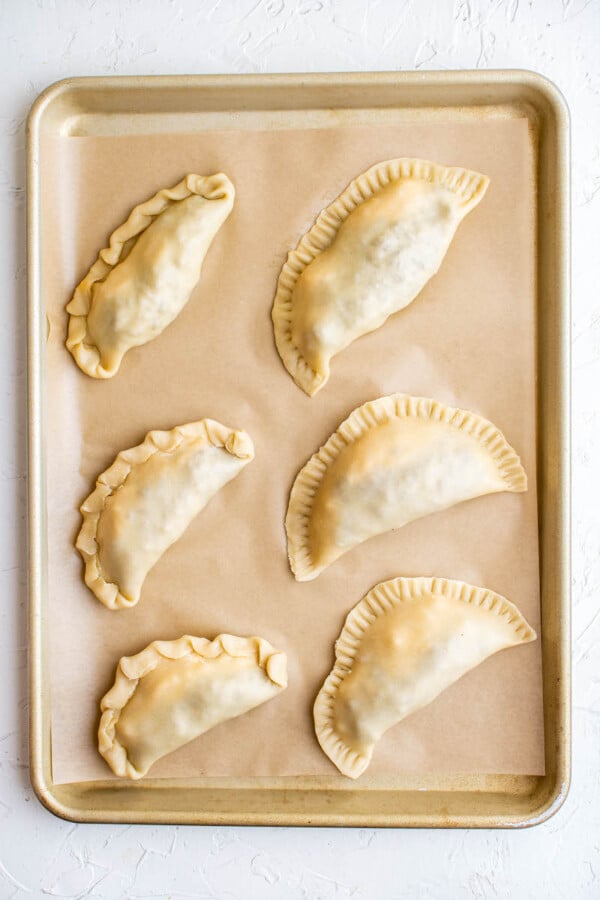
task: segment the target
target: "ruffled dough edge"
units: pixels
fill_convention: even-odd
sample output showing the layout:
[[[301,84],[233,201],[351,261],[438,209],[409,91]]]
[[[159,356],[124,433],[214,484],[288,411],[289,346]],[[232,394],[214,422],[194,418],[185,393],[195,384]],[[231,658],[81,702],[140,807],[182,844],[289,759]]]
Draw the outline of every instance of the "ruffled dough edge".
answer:
[[[317,696],[313,710],[316,736],[322,749],[341,772],[348,777],[356,779],[363,773],[370,763],[372,752],[362,754],[348,746],[336,732],[334,724],[334,707],[338,688],[351,671],[363,636],[377,618],[406,601],[413,601],[430,594],[442,595],[450,600],[464,602],[488,610],[514,627],[515,645],[534,641],[538,636],[515,605],[500,594],[488,589],[471,585],[461,581],[435,577],[423,577],[409,578],[399,577],[378,584],[368,592],[348,614],[339,637],[335,644],[335,663]]]
[[[133,241],[154,222],[157,217],[174,203],[195,195],[202,196],[208,200],[226,200],[231,210],[235,195],[234,186],[224,172],[208,176],[188,174],[172,188],[162,189],[149,199],[134,207],[126,221],[110,235],[108,247],[101,250],[96,261],[76,288],[73,297],[66,307],[69,317],[66,345],[81,370],[89,376],[102,379],[112,377],[117,370],[107,369],[100,363],[100,351],[91,341],[87,329],[87,316],[92,305],[94,284],[105,280],[111,270],[125,258],[131,250]]]
[[[398,158],[378,163],[359,175],[333,202],[320,213],[311,229],[303,235],[296,248],[289,253],[279,276],[272,313],[276,346],[283,363],[297,385],[311,397],[326,383],[327,378],[313,370],[301,355],[297,346],[293,343],[291,330],[292,322],[293,291],[298,278],[314,258],[333,243],[340,226],[357,207],[392,182],[407,179],[423,180],[448,188],[461,197],[463,217],[480,202],[489,184],[488,176],[460,167],[450,167],[417,158]]]
[[[372,428],[385,424],[395,418],[419,418],[442,422],[473,436],[492,457],[509,492],[523,492],[527,490],[527,477],[516,452],[508,443],[500,430],[488,420],[468,410],[446,406],[435,400],[398,393],[367,402],[354,410],[299,472],[292,487],[285,524],[288,540],[288,557],[292,571],[298,581],[308,581],[318,576],[323,569],[314,566],[311,556],[309,529],[313,501],[325,472],[344,448],[359,439]]]
[[[135,692],[140,679],[155,669],[162,659],[177,660],[192,654],[202,658],[209,662],[225,654],[231,657],[254,657],[258,665],[275,685],[284,690],[287,686],[287,658],[285,653],[276,649],[265,639],[258,637],[241,637],[228,634],[221,634],[211,641],[206,638],[185,635],[175,641],[155,641],[134,656],[121,658],[117,666],[114,685],[103,697],[100,704],[101,716],[98,732],[98,750],[116,775],[136,780],[144,775],[128,759],[127,750],[119,741],[116,735],[116,729],[121,713]]]
[[[254,445],[247,432],[230,428],[212,419],[203,419],[198,421],[177,426],[168,431],[150,431],[142,443],[119,453],[110,467],[98,476],[95,490],[85,499],[80,508],[83,522],[75,544],[85,563],[84,579],[87,586],[106,607],[113,610],[134,606],[139,599],[131,600],[122,594],[118,585],[104,580],[98,554],[97,532],[98,524],[108,498],[124,484],[132,469],[145,462],[157,452],[171,453],[177,450],[182,444],[200,440],[204,445],[222,449],[243,461],[250,462],[254,456]]]

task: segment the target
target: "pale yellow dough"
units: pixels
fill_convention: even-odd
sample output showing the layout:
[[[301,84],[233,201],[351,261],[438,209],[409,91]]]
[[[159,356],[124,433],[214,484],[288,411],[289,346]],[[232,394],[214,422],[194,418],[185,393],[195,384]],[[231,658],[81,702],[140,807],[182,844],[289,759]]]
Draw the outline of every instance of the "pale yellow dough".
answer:
[[[190,523],[216,492],[236,476],[254,457],[253,442],[245,431],[236,431],[210,419],[178,426],[170,431],[151,431],[142,444],[119,453],[112,465],[98,477],[95,489],[81,506],[83,523],[75,545],[85,561],[85,582],[100,601],[110,609],[130,607],[138,602],[145,577],[162,555],[183,533]]]
[[[114,231],[109,240],[109,247],[101,250],[97,260],[76,289],[66,309],[70,315],[66,345],[80,368],[91,377],[108,378],[116,374],[126,352],[157,337],[180,313],[200,277],[203,261],[215,235],[232,210],[235,192],[232,184],[225,174],[206,176],[190,174],[172,188],[162,190],[147,201],[134,208],[126,222]]]
[[[339,197],[319,215],[313,227],[303,237],[295,250],[289,253],[279,277],[272,315],[277,349],[285,366],[298,386],[311,397],[328,382],[331,358],[358,338],[383,325],[387,318],[411,303],[439,268],[460,221],[480,202],[490,181],[485,175],[459,168],[451,168],[420,159],[400,158],[379,163],[357,177]]]
[[[342,555],[363,541],[460,502],[486,494],[503,491],[521,492],[527,489],[527,480],[518,456],[499,430],[492,423],[469,411],[447,407],[434,400],[397,394],[365,403],[351,414],[298,474],[291,491],[286,521],[290,565],[298,581],[312,580]]]
[[[135,656],[122,658],[117,666],[115,684],[101,701],[102,714],[98,734],[99,751],[115,774],[133,779],[142,778],[155,762],[224,721],[238,716],[273,698],[287,686],[287,657],[262,638],[222,634],[213,640],[186,635],[175,641],[155,641]]]
[[[399,578],[378,584],[350,612],[335,647],[335,665],[319,692],[314,707],[315,731],[321,747],[341,772],[352,779],[360,776],[369,765],[375,745],[386,731],[412,713],[433,701],[442,691],[493,654],[503,649],[535,640],[536,634],[515,606],[497,593],[461,582],[438,578]]]

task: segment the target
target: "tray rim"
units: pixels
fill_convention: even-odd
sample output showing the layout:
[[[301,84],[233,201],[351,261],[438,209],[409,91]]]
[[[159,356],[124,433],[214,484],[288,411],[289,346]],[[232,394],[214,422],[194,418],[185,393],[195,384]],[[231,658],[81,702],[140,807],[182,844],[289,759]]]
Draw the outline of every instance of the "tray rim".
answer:
[[[33,103],[27,121],[28,373],[28,505],[30,768],[31,784],[40,802],[59,817],[78,822],[348,826],[391,827],[526,827],[541,823],[556,813],[568,794],[571,767],[570,704],[570,252],[569,113],[565,99],[554,83],[529,69],[396,72],[357,72],[226,75],[88,76],[62,79],[47,87]],[[559,196],[555,200],[555,245],[557,257],[555,281],[557,329],[555,350],[559,391],[555,399],[558,409],[556,476],[562,490],[554,522],[561,571],[557,574],[560,627],[556,650],[560,673],[553,688],[556,707],[553,711],[555,772],[537,778],[539,790],[533,792],[534,803],[524,810],[502,814],[399,811],[361,814],[350,812],[292,810],[286,796],[293,787],[268,789],[272,797],[279,791],[282,795],[282,809],[249,811],[164,809],[157,811],[140,808],[110,809],[110,803],[100,808],[78,804],[70,797],[77,785],[54,785],[47,762],[51,735],[44,730],[43,711],[45,702],[49,704],[49,687],[43,683],[44,633],[42,612],[45,565],[43,410],[42,334],[45,330],[40,275],[39,216],[39,145],[45,114],[65,94],[104,89],[109,91],[173,89],[177,90],[293,88],[389,87],[431,89],[497,89],[499,85],[527,92],[529,103],[553,117]],[[154,791],[158,781],[146,780],[142,786],[119,786],[114,782],[80,782],[80,800],[96,790],[111,797],[126,790]],[[159,782],[164,789],[174,786],[174,779]],[[331,793],[338,798],[350,792],[341,789]],[[190,780],[179,779],[176,787],[184,787]],[[538,410],[542,388],[538,381]],[[453,106],[447,102],[429,106]],[[538,233],[542,217],[538,211]]]

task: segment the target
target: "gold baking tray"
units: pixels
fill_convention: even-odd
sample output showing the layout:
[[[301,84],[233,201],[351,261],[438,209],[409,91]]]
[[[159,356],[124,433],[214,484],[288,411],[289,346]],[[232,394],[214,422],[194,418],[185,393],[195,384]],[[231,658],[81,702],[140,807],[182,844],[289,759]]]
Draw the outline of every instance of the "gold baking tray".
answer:
[[[69,79],[51,86],[35,101],[28,120],[28,302],[30,697],[30,763],[32,784],[38,797],[53,813],[73,821],[162,823],[448,827],[513,827],[537,824],[556,812],[566,796],[570,775],[570,599],[569,536],[570,474],[569,263],[569,123],[567,107],[558,90],[546,79],[527,71],[465,72],[441,72],[246,76],[122,77]],[[48,617],[45,474],[44,389],[46,322],[41,266],[40,161],[42,135],[110,135],[193,130],[198,127],[242,128],[245,122],[264,129],[282,121],[302,127],[384,121],[387,114],[404,121],[450,121],[518,114],[530,117],[537,144],[538,175],[537,220],[537,343],[538,487],[546,776],[469,775],[396,777],[369,788],[313,777],[261,778],[146,779],[141,783],[123,783],[112,780],[55,785],[52,778],[50,685],[46,622]]]

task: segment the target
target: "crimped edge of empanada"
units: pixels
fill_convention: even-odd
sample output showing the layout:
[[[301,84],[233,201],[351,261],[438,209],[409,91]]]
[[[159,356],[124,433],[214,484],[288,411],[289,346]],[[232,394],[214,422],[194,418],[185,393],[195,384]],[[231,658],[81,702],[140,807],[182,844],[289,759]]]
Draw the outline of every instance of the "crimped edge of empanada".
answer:
[[[335,731],[334,718],[334,706],[337,692],[340,685],[351,671],[363,636],[377,618],[403,602],[419,600],[422,596],[432,593],[487,609],[495,615],[504,618],[513,626],[520,643],[527,643],[536,639],[536,633],[515,605],[500,594],[488,589],[471,585],[461,581],[435,577],[399,577],[378,584],[368,592],[348,614],[339,637],[335,643],[335,663],[318,694],[313,709],[316,736],[323,751],[344,775],[354,779],[360,776],[369,765],[371,754],[361,754],[349,747]]]
[[[509,492],[523,492],[527,490],[527,476],[514,449],[509,445],[501,431],[490,421],[470,411],[446,406],[435,400],[398,393],[367,402],[354,410],[298,473],[292,487],[285,524],[288,540],[288,557],[292,571],[298,581],[308,581],[318,576],[323,569],[313,566],[309,536],[309,526],[313,502],[324,474],[343,448],[353,443],[372,428],[386,423],[395,418],[420,418],[442,422],[459,429],[476,438],[496,463]]]
[[[140,679],[155,669],[162,659],[175,660],[193,654],[209,661],[225,654],[231,657],[254,657],[258,665],[274,684],[282,688],[287,687],[287,658],[285,653],[277,650],[265,639],[258,637],[241,637],[228,634],[221,634],[211,641],[206,638],[185,635],[175,641],[155,641],[134,656],[121,658],[117,666],[114,685],[103,697],[100,704],[101,716],[98,732],[98,750],[116,775],[136,779],[143,777],[143,773],[136,769],[128,758],[126,749],[119,741],[116,735],[116,729],[121,713],[135,692]]]
[[[106,581],[102,575],[98,552],[97,533],[98,523],[108,498],[123,485],[134,467],[145,462],[158,451],[172,453],[184,443],[200,440],[208,446],[221,448],[237,458],[250,461],[254,456],[254,447],[250,436],[244,431],[231,429],[212,419],[203,419],[198,421],[177,426],[169,431],[150,431],[141,444],[119,452],[113,463],[97,477],[95,490],[85,499],[80,508],[83,522],[75,544],[85,563],[84,579],[87,586],[106,607],[113,610],[134,606],[138,600],[132,601],[122,594],[117,584]]]
[[[156,218],[170,206],[193,195],[201,196],[208,200],[221,200],[230,197],[233,203],[235,192],[233,184],[223,172],[209,176],[189,174],[171,188],[163,188],[149,199],[134,207],[126,221],[115,229],[110,236],[108,247],[101,250],[96,261],[76,288],[72,298],[66,307],[69,317],[66,345],[81,370],[89,376],[97,378],[110,378],[116,371],[106,369],[100,362],[100,353],[90,337],[87,328],[87,316],[92,305],[94,284],[105,280],[112,269],[126,258],[133,246],[134,240],[154,222]]]
[[[410,178],[427,181],[448,188],[463,198],[464,216],[478,204],[487,190],[489,177],[461,167],[449,167],[429,161],[415,158],[398,158],[378,163],[356,177],[340,195],[319,214],[313,226],[302,236],[295,250],[289,252],[278,279],[272,314],[276,346],[283,363],[297,385],[311,397],[324,385],[326,379],[312,368],[301,355],[292,338],[292,319],[293,291],[298,278],[313,259],[333,243],[340,226],[357,207],[392,182]]]

